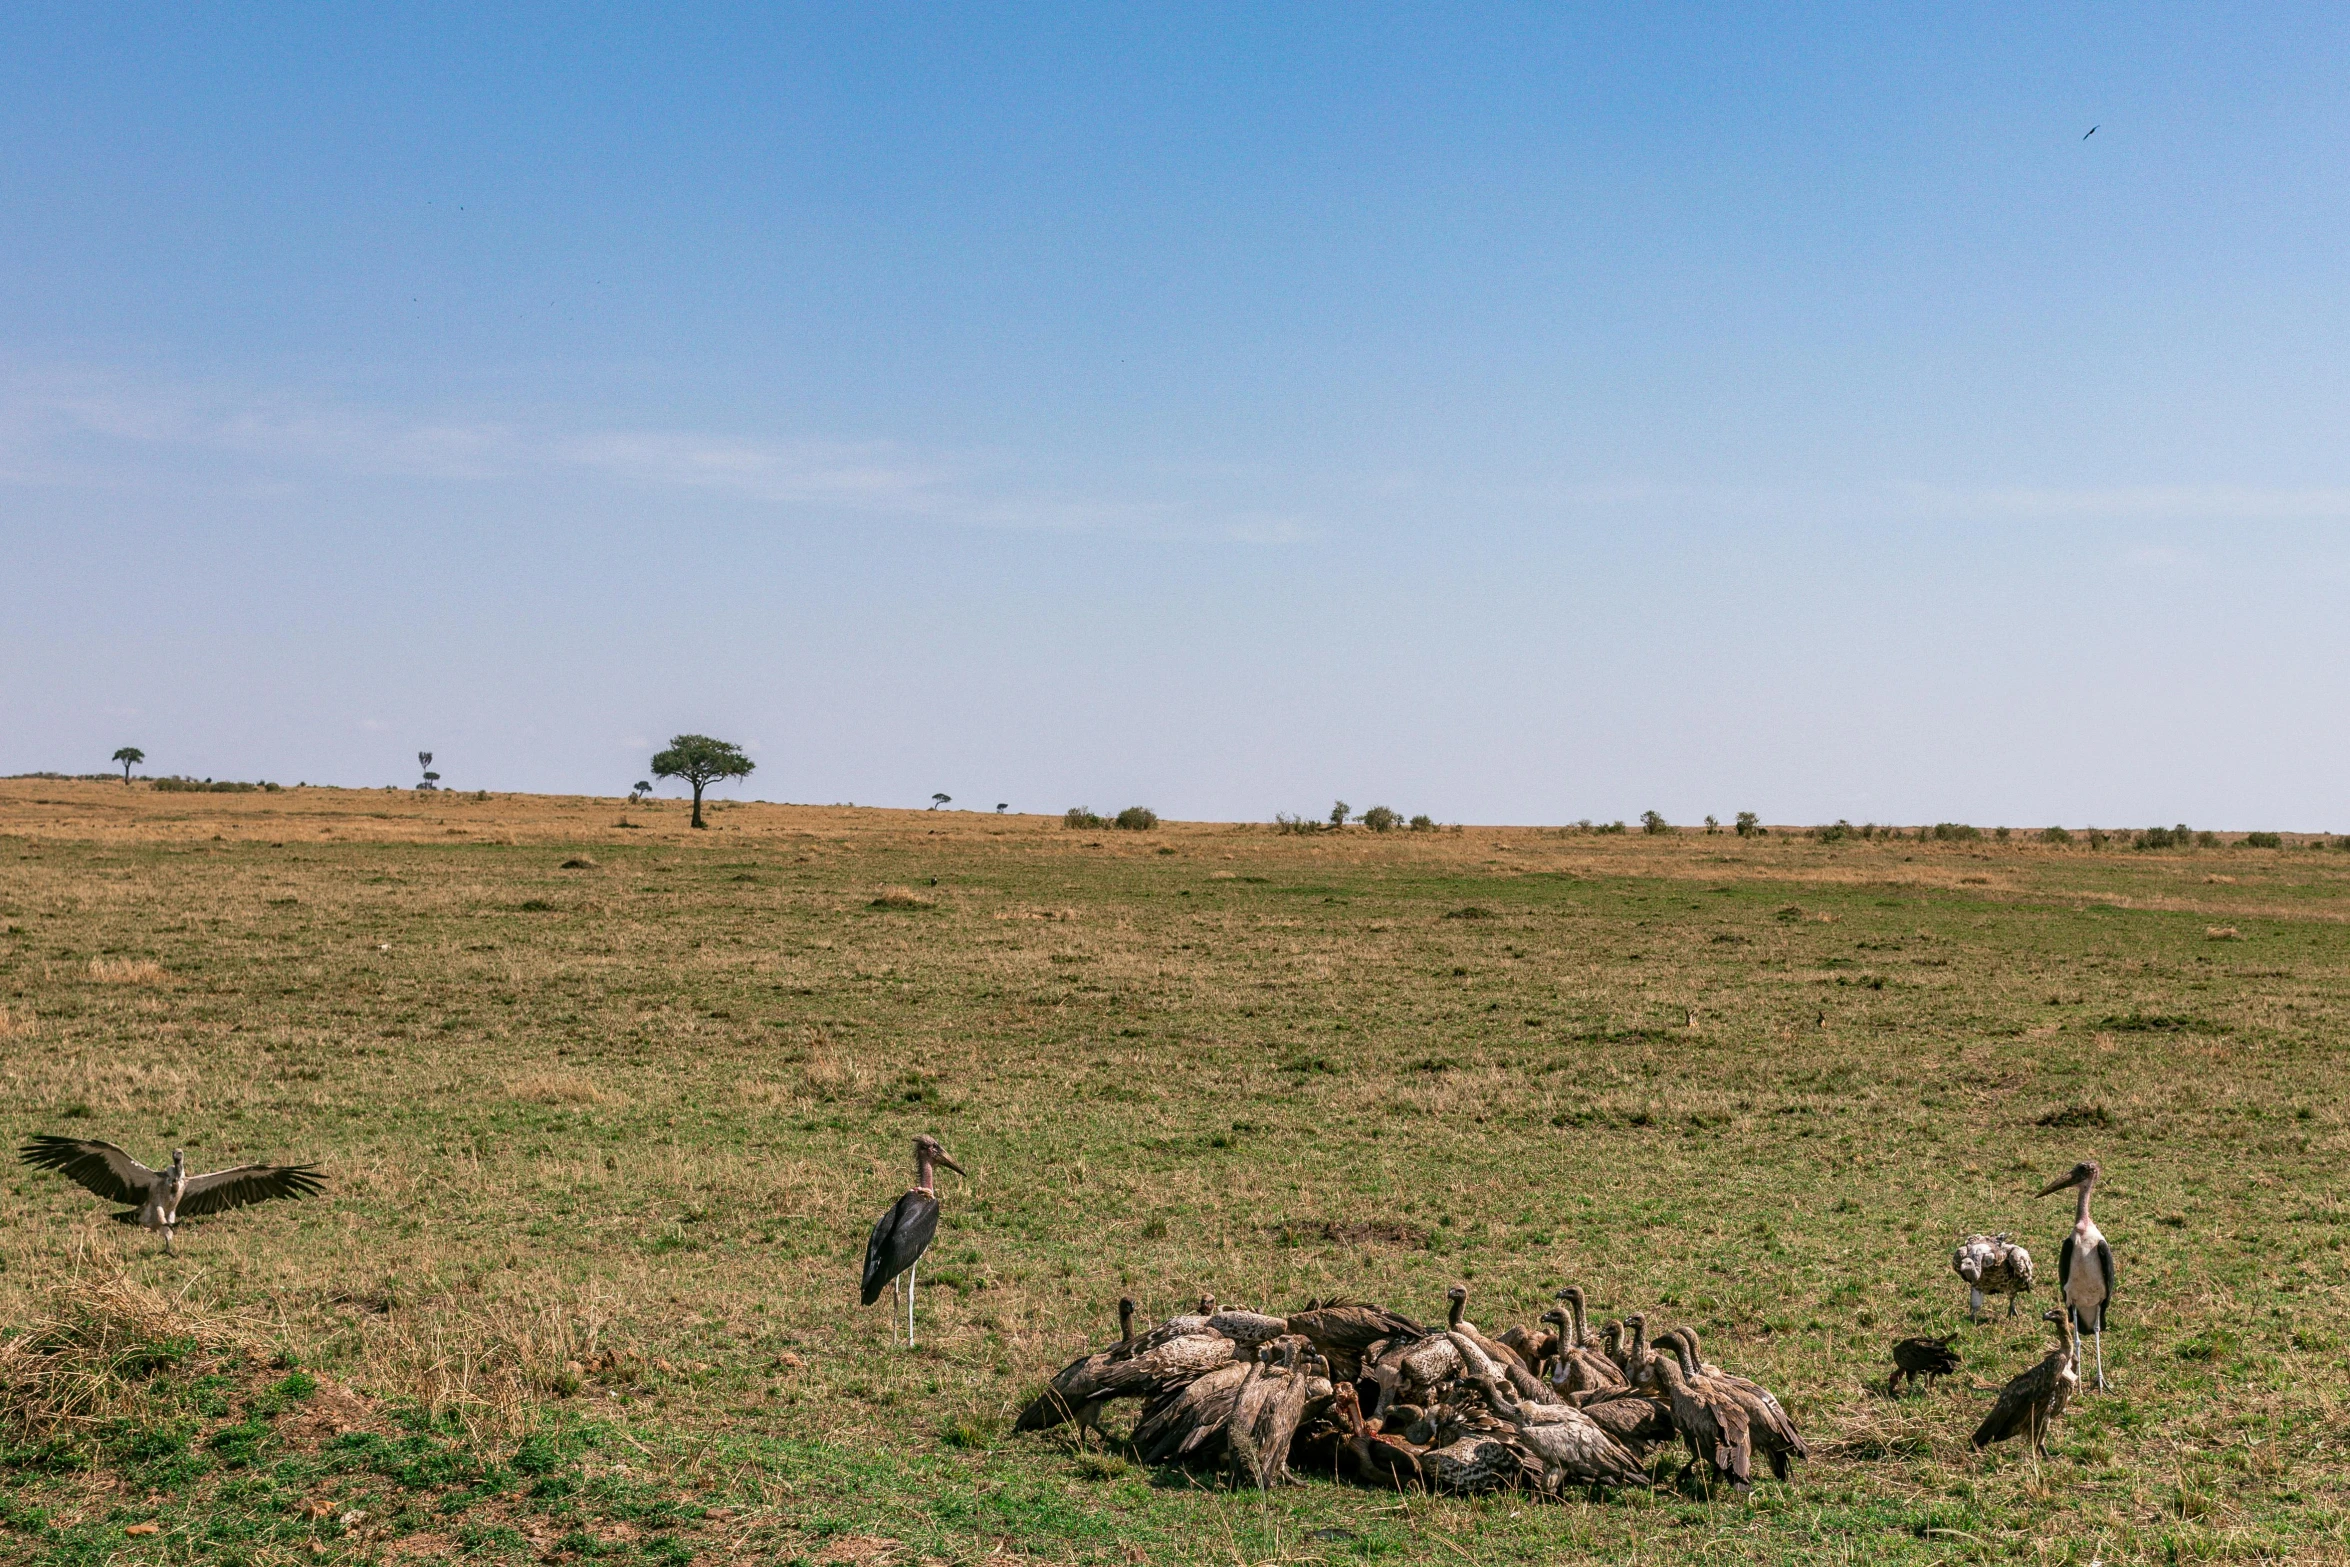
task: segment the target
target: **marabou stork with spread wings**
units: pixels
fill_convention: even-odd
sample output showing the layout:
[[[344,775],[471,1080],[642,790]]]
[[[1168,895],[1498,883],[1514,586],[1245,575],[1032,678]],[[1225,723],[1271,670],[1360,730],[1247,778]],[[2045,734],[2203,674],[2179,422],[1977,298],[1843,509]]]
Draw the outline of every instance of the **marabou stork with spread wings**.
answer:
[[[167,1252],[175,1251],[176,1226],[182,1219],[211,1214],[262,1201],[311,1195],[324,1189],[324,1177],[315,1165],[248,1165],[196,1175],[187,1174],[184,1149],[174,1149],[169,1167],[161,1172],[145,1166],[120,1147],[105,1141],[42,1135],[31,1138],[20,1150],[21,1160],[34,1167],[57,1170],[101,1198],[130,1206],[112,1216],[116,1221],[163,1233]]]
[[[894,1302],[898,1279],[904,1274],[908,1348],[913,1346],[915,1267],[935,1236],[940,1210],[936,1194],[935,1169],[940,1163],[962,1175],[965,1171],[934,1138],[924,1133],[913,1140],[917,1180],[872,1228],[863,1268],[861,1298],[864,1305],[874,1304],[885,1286],[892,1288]]]

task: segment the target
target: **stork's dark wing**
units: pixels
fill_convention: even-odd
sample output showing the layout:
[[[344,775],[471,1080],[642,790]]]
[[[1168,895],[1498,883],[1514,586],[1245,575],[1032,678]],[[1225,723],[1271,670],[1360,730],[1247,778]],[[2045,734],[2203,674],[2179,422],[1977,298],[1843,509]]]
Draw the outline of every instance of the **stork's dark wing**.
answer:
[[[2075,1238],[2069,1234],[2063,1243],[2060,1254],[2058,1283],[2060,1295],[2068,1289],[2075,1260]]]
[[[177,1208],[178,1217],[200,1216],[268,1200],[309,1196],[324,1191],[325,1179],[316,1166],[250,1165],[189,1177]]]
[[[158,1173],[140,1163],[125,1150],[109,1142],[42,1135],[31,1138],[20,1148],[20,1159],[37,1168],[54,1169],[106,1200],[127,1204],[143,1204],[158,1179]]]
[[[873,1227],[864,1263],[861,1296],[863,1304],[872,1305],[890,1282],[920,1259],[935,1234],[940,1211],[936,1197],[918,1188],[907,1191]]]
[[[2115,1283],[2116,1269],[2110,1245],[2101,1237],[2096,1249],[2096,1259],[2104,1286],[2104,1293],[2099,1305],[2098,1320],[2092,1331],[2102,1331],[2104,1315],[2109,1308]]]

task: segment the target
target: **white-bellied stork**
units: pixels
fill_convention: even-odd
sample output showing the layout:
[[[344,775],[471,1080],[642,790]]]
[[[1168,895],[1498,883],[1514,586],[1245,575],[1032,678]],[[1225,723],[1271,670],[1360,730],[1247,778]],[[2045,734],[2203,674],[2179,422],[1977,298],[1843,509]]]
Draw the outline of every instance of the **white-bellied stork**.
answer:
[[[2069,1187],[2077,1190],[2076,1222],[2063,1244],[2059,1267],[2060,1291],[2073,1337],[2074,1356],[2077,1361],[2080,1334],[2091,1334],[2095,1340],[2097,1389],[2106,1391],[2102,1362],[2102,1330],[2115,1279],[2115,1265],[2111,1247],[2090,1216],[2092,1192],[2101,1172],[2096,1161],[2084,1161],[2063,1177],[2051,1182],[2037,1195],[2046,1196]]]
[[[940,1212],[935,1183],[935,1167],[942,1164],[962,1175],[965,1171],[934,1138],[924,1133],[913,1140],[917,1180],[872,1228],[864,1263],[861,1296],[863,1305],[875,1304],[884,1286],[891,1288],[895,1300],[899,1276],[905,1275],[906,1343],[913,1348],[915,1269],[936,1231]]]

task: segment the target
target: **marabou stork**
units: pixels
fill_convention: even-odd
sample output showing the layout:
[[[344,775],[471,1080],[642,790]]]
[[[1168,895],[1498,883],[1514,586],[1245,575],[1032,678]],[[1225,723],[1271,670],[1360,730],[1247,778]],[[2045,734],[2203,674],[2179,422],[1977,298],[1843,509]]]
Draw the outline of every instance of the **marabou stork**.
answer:
[[[942,1164],[962,1175],[964,1168],[947,1154],[936,1139],[924,1133],[913,1140],[917,1180],[872,1228],[863,1268],[861,1299],[866,1306],[875,1303],[885,1285],[891,1288],[895,1300],[899,1275],[905,1275],[906,1343],[913,1347],[915,1269],[936,1231],[940,1212],[935,1183],[935,1166]]]
[[[2038,1195],[2046,1196],[2068,1187],[2078,1189],[2076,1222],[2063,1244],[2059,1263],[2060,1294],[2074,1338],[2074,1355],[2077,1362],[2080,1333],[2092,1334],[2095,1340],[2097,1389],[2106,1391],[2102,1362],[2102,1330],[2115,1279],[2113,1251],[2090,1216],[2091,1196],[2101,1172],[2096,1161],[2084,1161],[2063,1177],[2049,1183]]]
[[[249,1165],[195,1175],[186,1173],[184,1149],[174,1148],[168,1169],[159,1171],[146,1167],[120,1147],[109,1142],[43,1135],[31,1138],[20,1150],[20,1158],[30,1166],[56,1170],[105,1200],[132,1205],[112,1216],[116,1222],[162,1233],[167,1252],[175,1251],[176,1227],[181,1220],[276,1198],[299,1198],[324,1190],[324,1178],[315,1165]]]
[[[2021,1433],[2027,1435],[2036,1454],[2046,1456],[2045,1440],[2048,1429],[2061,1414],[2077,1385],[2077,1341],[2073,1336],[2067,1310],[2052,1307],[2042,1318],[2057,1328],[2062,1337],[2056,1348],[2038,1363],[2010,1381],[2002,1391],[1992,1411],[1973,1435],[1972,1442],[1979,1449]]]

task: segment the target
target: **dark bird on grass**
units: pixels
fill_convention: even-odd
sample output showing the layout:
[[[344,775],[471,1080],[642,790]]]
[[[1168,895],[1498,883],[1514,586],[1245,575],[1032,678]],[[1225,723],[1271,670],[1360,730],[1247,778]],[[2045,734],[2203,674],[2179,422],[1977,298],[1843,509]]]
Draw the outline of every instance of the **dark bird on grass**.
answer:
[[[186,1170],[184,1149],[174,1149],[168,1169],[159,1171],[146,1167],[120,1147],[109,1142],[42,1135],[31,1138],[20,1150],[22,1161],[37,1168],[54,1169],[105,1200],[132,1206],[111,1216],[118,1222],[162,1233],[168,1251],[174,1250],[179,1221],[278,1198],[297,1198],[322,1192],[325,1178],[315,1165],[248,1165],[191,1176]]]
[[[1042,1394],[1022,1411],[1015,1429],[1028,1430],[1046,1429],[1072,1418],[1077,1424],[1077,1440],[1082,1447],[1088,1429],[1105,1438],[1097,1419],[1108,1398],[1099,1392],[1097,1383],[1109,1369],[1117,1350],[1134,1342],[1133,1316],[1137,1308],[1131,1297],[1122,1297],[1118,1303],[1121,1332],[1120,1342],[1109,1349],[1080,1356],[1056,1374]]]
[[[935,1167],[942,1164],[962,1175],[965,1171],[934,1138],[924,1133],[914,1139],[916,1181],[872,1228],[863,1268],[861,1298],[864,1305],[876,1303],[884,1286],[891,1288],[894,1302],[900,1276],[904,1275],[907,1346],[913,1347],[915,1268],[936,1233],[940,1212],[935,1183]]]
[[[1647,1356],[1641,1379],[1658,1387],[1670,1407],[1672,1422],[1700,1471],[1710,1482],[1716,1475],[1740,1490],[1751,1487],[1752,1442],[1749,1420],[1743,1407],[1722,1387],[1704,1376],[1690,1377],[1676,1351],[1687,1347],[1676,1343]]]
[[[1227,1427],[1226,1464],[1234,1482],[1268,1490],[1287,1479],[1289,1450],[1310,1401],[1331,1396],[1332,1388],[1325,1374],[1327,1366],[1300,1335],[1284,1335],[1280,1341],[1257,1348],[1258,1372],[1237,1399]]]
[[[1681,1326],[1665,1336],[1668,1342],[1683,1351],[1681,1359],[1685,1372],[1709,1379],[1727,1390],[1747,1414],[1752,1449],[1764,1454],[1776,1479],[1789,1480],[1791,1460],[1808,1458],[1808,1450],[1793,1420],[1769,1390],[1753,1380],[1705,1362],[1695,1330]]]
[[[1228,1360],[1195,1378],[1162,1392],[1147,1401],[1130,1437],[1131,1446],[1147,1463],[1159,1463],[1174,1459],[1211,1459],[1220,1454],[1226,1427],[1240,1392],[1255,1370],[1255,1361]]]
[[[1906,1338],[1894,1344],[1892,1352],[1895,1368],[1888,1380],[1888,1396],[1899,1397],[1902,1380],[1906,1377],[1914,1384],[1919,1377],[1927,1379],[1929,1387],[1941,1376],[1957,1373],[1961,1368],[1960,1356],[1950,1347],[1953,1334],[1937,1338],[1917,1337]]]
[[[1098,1432],[1097,1417],[1105,1404],[1124,1397],[1151,1399],[1185,1386],[1204,1374],[1241,1358],[1234,1340],[1204,1329],[1198,1332],[1173,1336],[1152,1344],[1152,1335],[1127,1339],[1102,1352],[1080,1357],[1065,1367],[1017,1417],[1016,1430],[1046,1430],[1072,1419],[1078,1421],[1080,1442],[1088,1426]]]
[[[1952,1262],[1953,1270],[1970,1288],[1970,1321],[1979,1322],[1986,1295],[2006,1294],[2010,1301],[2008,1316],[2016,1315],[2017,1296],[2033,1289],[2035,1267],[2028,1251],[2003,1233],[1996,1236],[1969,1235],[1955,1251]]]
[[[2065,1310],[2052,1307],[2042,1318],[2057,1328],[2061,1341],[2044,1359],[2007,1383],[1990,1413],[1973,1435],[1973,1444],[1981,1449],[2019,1434],[2027,1436],[2036,1455],[2045,1456],[2047,1430],[2062,1413],[2078,1384],[2077,1345]]]
[[[2070,1320],[2076,1360],[2081,1333],[2095,1336],[2097,1390],[2106,1391],[2102,1362],[2102,1331],[2115,1280],[2113,1250],[2090,1216],[2091,1195],[2101,1172],[2095,1161],[2084,1161],[2063,1177],[2049,1183],[2038,1195],[2045,1196],[2070,1187],[2077,1190],[2076,1223],[2064,1242],[2059,1261],[2060,1295]]]

